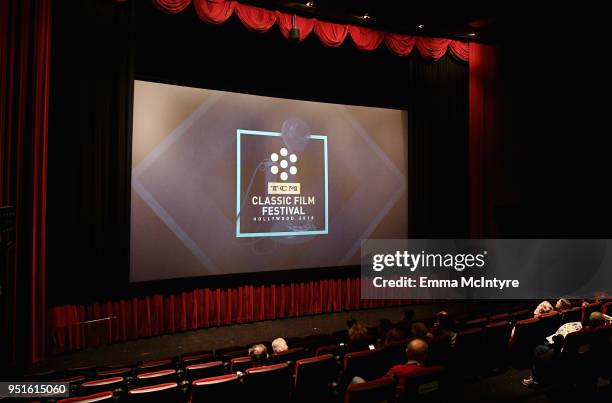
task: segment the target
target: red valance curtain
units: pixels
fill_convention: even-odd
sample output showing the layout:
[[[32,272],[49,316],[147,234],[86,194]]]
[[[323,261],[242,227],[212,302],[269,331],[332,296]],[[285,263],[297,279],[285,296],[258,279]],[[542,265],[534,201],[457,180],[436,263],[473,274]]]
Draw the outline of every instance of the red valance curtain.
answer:
[[[121,341],[207,327],[274,319],[305,315],[390,306],[418,302],[409,300],[360,300],[360,278],[347,278],[342,279],[327,279],[298,283],[254,286],[250,285],[226,289],[200,289],[167,295],[156,295],[84,305],[68,305],[50,308],[49,315],[51,353],[61,353],[89,347],[94,347],[104,343]]]
[[[0,261],[3,291],[2,333],[2,350],[8,349],[8,363],[13,365],[19,362],[37,362],[44,358],[46,329],[45,320],[45,261],[47,158],[47,128],[51,40],[51,0],[9,0],[0,2],[0,205],[14,205],[16,212],[13,258],[9,260],[7,269]]]
[[[357,48],[364,51],[372,51],[384,42],[390,51],[399,56],[408,56],[415,46],[421,55],[426,58],[437,60],[449,51],[454,58],[463,61],[467,61],[469,57],[469,44],[462,41],[438,38],[430,38],[406,35],[393,34],[348,24],[339,24],[323,21],[313,18],[296,17],[296,25],[300,30],[300,41],[304,41],[313,31],[325,46],[338,47],[342,45],[348,35]],[[227,0],[193,0],[194,6],[198,16],[206,23],[217,24],[223,23],[235,12],[240,21],[250,30],[257,32],[266,32],[276,24],[283,35],[287,38],[292,25],[292,14],[275,11]],[[152,0],[158,9],[169,14],[176,14],[182,11],[190,4],[192,0]]]

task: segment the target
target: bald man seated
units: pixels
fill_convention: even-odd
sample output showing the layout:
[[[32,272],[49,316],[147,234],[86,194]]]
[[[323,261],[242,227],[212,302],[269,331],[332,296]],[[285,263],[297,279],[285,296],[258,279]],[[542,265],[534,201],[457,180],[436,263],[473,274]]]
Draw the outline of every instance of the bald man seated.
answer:
[[[402,396],[405,390],[406,380],[407,377],[431,372],[434,367],[429,368],[424,366],[428,352],[428,345],[424,340],[416,338],[410,341],[407,346],[406,351],[407,360],[406,364],[396,365],[390,369],[386,375],[394,377],[396,380],[398,397]]]

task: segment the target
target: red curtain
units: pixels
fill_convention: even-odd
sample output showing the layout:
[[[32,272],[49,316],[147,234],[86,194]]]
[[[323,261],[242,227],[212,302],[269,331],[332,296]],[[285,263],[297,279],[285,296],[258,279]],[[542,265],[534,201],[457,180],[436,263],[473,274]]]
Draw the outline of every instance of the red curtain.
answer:
[[[511,164],[506,163],[505,158],[511,159],[505,145],[512,135],[509,103],[504,94],[503,81],[500,77],[500,58],[499,49],[492,45],[472,43],[469,49],[470,56],[469,71],[469,175],[470,181],[469,200],[470,236],[474,238],[494,238],[498,233],[494,217],[496,208],[502,208],[507,204],[511,205],[519,198],[518,190],[513,187]]]
[[[160,10],[169,14],[176,14],[182,11],[190,4],[191,0],[153,0],[154,5]],[[126,1],[124,0],[117,0],[120,1]]]
[[[85,305],[69,305],[50,308],[49,317],[51,333],[51,353],[62,353],[107,343],[207,327],[349,310],[390,306],[417,302],[402,300],[360,300],[360,278],[347,278],[343,279],[327,279],[298,283],[254,286],[250,285],[227,289],[200,289],[167,295],[157,295]]]
[[[0,2],[0,201],[0,205],[14,205],[16,210],[14,258],[4,272],[6,284],[4,302],[9,311],[7,316],[3,311],[4,325],[10,329],[2,343],[8,343],[9,361],[13,364],[22,360],[34,363],[44,358],[46,329],[45,312],[45,261],[47,153],[47,127],[49,87],[51,31],[51,0],[10,0]]]
[[[390,51],[399,56],[405,56],[411,53],[415,45],[417,49],[423,57],[436,60],[442,57],[447,51],[458,60],[467,61],[469,57],[469,44],[460,41],[447,39],[416,37],[383,32],[363,27],[345,24],[339,24],[307,18],[297,17],[296,25],[300,30],[300,41],[304,40],[313,31],[325,46],[338,47],[342,45],[348,33],[357,48],[366,51],[373,51],[384,41]],[[267,32],[275,23],[285,38],[289,37],[289,31],[292,26],[292,14],[269,10],[229,0],[194,0],[194,6],[199,17],[205,22],[215,24],[220,24],[224,22],[235,12],[242,23],[250,30],[257,32]],[[154,4],[161,10],[169,14],[175,14],[183,10],[190,4],[192,0],[153,0]]]

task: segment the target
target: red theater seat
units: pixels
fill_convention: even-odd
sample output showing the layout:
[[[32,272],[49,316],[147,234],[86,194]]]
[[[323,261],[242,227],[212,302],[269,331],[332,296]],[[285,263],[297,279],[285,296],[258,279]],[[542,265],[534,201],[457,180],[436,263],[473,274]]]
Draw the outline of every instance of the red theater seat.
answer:
[[[495,323],[500,322],[507,321],[511,320],[511,314],[507,313],[502,313],[500,314],[492,315],[489,322],[491,323]]]
[[[244,372],[248,369],[252,367],[253,363],[251,357],[247,356],[243,357],[239,357],[231,359],[230,364],[230,372],[235,373],[239,371]]]
[[[530,367],[532,363],[534,348],[538,345],[543,343],[545,339],[543,334],[540,320],[537,317],[516,322],[514,329],[514,333],[509,342],[509,355],[512,365],[518,368],[522,369]]]
[[[504,368],[507,364],[508,358],[508,345],[512,330],[512,326],[510,322],[506,321],[501,321],[503,322],[492,323],[486,326],[483,330],[483,343],[480,347],[483,354],[483,365],[486,370],[491,370]]]
[[[191,403],[222,402],[235,402],[242,401],[243,395],[243,389],[239,377],[235,374],[227,374],[218,376],[199,379],[192,382],[191,387]]]
[[[427,364],[428,366],[437,365],[446,365],[449,361],[451,357],[452,347],[452,339],[450,335],[443,335],[426,340],[429,347],[428,351]]]
[[[469,329],[477,327],[481,327],[485,325],[490,321],[487,317],[482,317],[480,318],[474,319],[466,321],[464,327],[465,329]]]
[[[86,380],[86,377],[83,375],[76,375],[78,376],[73,376],[61,378],[62,379],[53,380],[53,382],[59,382],[68,383],[70,386],[78,384]]]
[[[173,368],[175,367],[175,363],[173,359],[161,359],[148,361],[143,362],[137,367],[135,372],[138,374],[140,373],[156,371],[160,370]]]
[[[418,372],[405,378],[405,383],[404,390],[398,398],[398,403],[407,402],[440,402],[447,401],[448,393],[446,375],[444,368],[440,366],[426,368],[428,371]]]
[[[89,381],[81,383],[79,389],[79,395],[87,395],[94,394],[99,392],[120,389],[125,386],[125,378],[118,376],[116,377],[112,377]]]
[[[307,402],[325,400],[331,397],[334,384],[337,380],[339,367],[334,355],[328,354],[319,356],[297,360],[295,364],[295,388],[294,397],[296,401]]]
[[[594,387],[597,380],[597,371],[593,343],[593,331],[587,327],[582,330],[577,332],[570,333],[565,336],[563,350],[560,358],[562,371],[558,375],[558,379],[564,384],[577,384],[584,387],[588,385]]]
[[[597,368],[599,369],[599,374],[609,379],[612,379],[612,324],[608,324],[596,328],[593,333],[593,345]]]
[[[261,394],[261,391],[265,391],[265,402],[288,402],[291,391],[291,376],[288,365],[283,363],[252,368],[248,369],[243,379],[246,393],[250,396],[256,396]]]
[[[592,303],[589,303],[582,307],[583,312],[582,317],[582,321],[583,325],[587,325],[589,320],[590,315],[592,312],[601,311],[602,306],[602,302],[596,302]]]
[[[395,402],[396,388],[394,379],[391,377],[383,377],[377,379],[361,383],[352,384],[346,389],[344,403],[370,403]]]
[[[602,313],[608,315],[612,314],[612,302],[607,302],[603,304],[601,310]],[[611,313],[608,313],[609,312]]]
[[[560,326],[561,326],[561,322],[562,316],[559,312],[552,312],[543,314],[538,317],[540,321],[541,329],[545,337],[555,333]]]
[[[173,369],[164,369],[164,370],[142,373],[136,376],[136,378],[138,385],[148,385],[164,383],[176,381],[177,377],[177,371]]]
[[[562,321],[561,319],[562,324],[573,322],[581,322],[582,318],[582,308],[580,307],[575,307],[564,311],[561,313],[562,317]]]
[[[395,365],[402,364],[406,362],[406,350],[409,340],[405,339],[400,341],[389,343],[381,349],[381,357],[384,368],[388,369]]]
[[[456,337],[455,346],[453,357],[453,366],[455,367],[463,373],[469,375],[475,375],[478,371],[482,362],[483,350],[483,332],[482,328],[472,328],[458,333]]]
[[[347,350],[346,345],[334,344],[332,345],[322,346],[317,348],[316,351],[315,355],[317,356],[321,355],[330,354],[334,355],[337,359],[342,359],[346,353]]]
[[[516,311],[510,314],[512,319],[512,322],[515,322],[531,318],[533,314],[534,313],[530,310],[525,309],[517,311]]]
[[[188,381],[193,381],[197,379],[213,377],[218,376],[225,374],[225,367],[223,361],[213,361],[204,363],[189,365],[185,367],[185,375]]]
[[[366,380],[372,380],[381,376],[386,372],[387,368],[383,368],[382,357],[379,350],[364,350],[366,351],[355,352],[346,354],[344,358],[344,368],[342,385],[348,385],[354,377],[358,376]]]
[[[182,362],[184,366],[192,365],[214,361],[214,354],[209,351],[204,352],[185,354],[182,357]]]
[[[106,378],[116,376],[122,376],[126,377],[131,375],[133,370],[133,368],[126,367],[124,368],[109,369],[97,372],[96,375],[97,377]]]
[[[171,382],[167,383],[164,383],[141,387],[129,390],[127,396],[127,401],[132,402],[157,402],[161,403],[180,402],[184,400],[183,394],[180,390],[176,382]]]
[[[68,377],[78,376],[80,375],[89,376],[95,373],[97,368],[96,366],[84,366],[80,367],[75,367],[67,368],[65,371],[65,375]]]
[[[293,348],[286,351],[281,352],[273,354],[271,358],[273,363],[281,363],[286,362],[291,366],[294,362],[304,357],[306,353],[305,349],[302,347],[296,347],[298,348]]]
[[[240,347],[232,347],[223,349],[216,351],[216,355],[224,362],[230,362],[232,358],[237,358],[241,357],[248,356],[248,348]]]
[[[113,401],[114,397],[113,392],[109,391],[104,391],[106,392],[102,392],[90,395],[77,397],[73,397],[59,400],[57,403],[84,403],[105,402],[109,402]]]

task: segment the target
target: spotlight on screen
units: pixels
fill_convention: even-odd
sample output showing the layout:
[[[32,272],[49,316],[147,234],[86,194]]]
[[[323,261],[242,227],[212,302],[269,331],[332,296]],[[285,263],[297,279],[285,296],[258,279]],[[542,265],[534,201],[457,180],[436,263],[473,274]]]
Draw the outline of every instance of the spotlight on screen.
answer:
[[[311,134],[309,126],[301,119],[293,117],[285,120],[282,125],[281,128],[282,139],[291,151],[301,151],[305,149],[310,139],[310,134]]]

